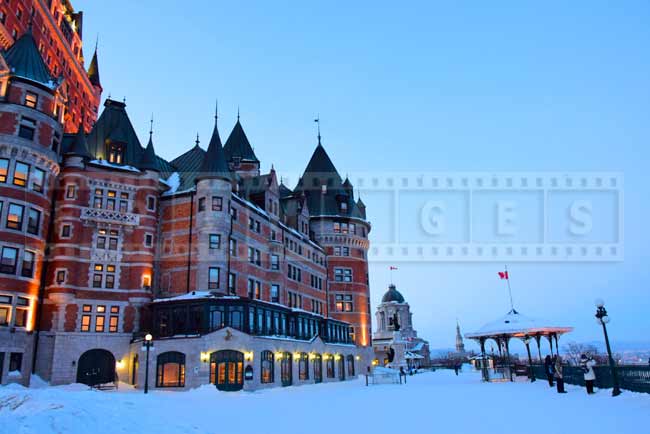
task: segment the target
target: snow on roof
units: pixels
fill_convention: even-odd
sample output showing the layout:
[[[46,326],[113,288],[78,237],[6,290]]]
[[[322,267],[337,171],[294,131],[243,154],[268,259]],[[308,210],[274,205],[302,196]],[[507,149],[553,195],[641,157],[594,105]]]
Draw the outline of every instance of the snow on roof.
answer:
[[[216,298],[217,296],[209,291],[193,291],[188,293],[177,296],[165,298],[161,298],[153,300],[153,302],[164,302],[173,301],[188,300],[210,298]],[[219,298],[233,298],[233,296],[222,296]],[[234,298],[239,298],[235,296]]]
[[[168,190],[162,194],[164,195],[169,195],[173,194],[177,191],[180,186],[181,180],[180,181],[180,176],[178,172],[174,172],[165,180],[166,179],[161,179],[161,181],[165,184],[169,186],[169,190]]]
[[[102,159],[97,159],[89,161],[89,163],[101,166],[108,167],[120,170],[130,171],[140,173],[140,170],[132,166],[126,165],[122,165],[114,164]]]
[[[465,337],[471,339],[501,335],[508,335],[516,337],[522,337],[526,335],[531,335],[540,334],[547,335],[552,333],[557,334],[567,333],[574,329],[570,327],[553,325],[546,322],[534,319],[521,314],[513,309],[504,316],[481,327],[477,332],[465,334]]]

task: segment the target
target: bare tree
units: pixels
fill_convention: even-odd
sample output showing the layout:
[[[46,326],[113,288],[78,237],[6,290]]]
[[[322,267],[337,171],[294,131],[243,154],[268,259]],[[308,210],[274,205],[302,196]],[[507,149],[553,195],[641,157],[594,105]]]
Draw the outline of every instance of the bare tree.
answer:
[[[603,356],[600,355],[596,346],[588,344],[584,344],[575,342],[570,342],[562,348],[565,355],[565,360],[571,365],[576,366],[580,364],[581,360],[581,356],[584,354],[588,355],[594,358],[599,365],[603,362]],[[604,358],[606,361],[606,356]]]

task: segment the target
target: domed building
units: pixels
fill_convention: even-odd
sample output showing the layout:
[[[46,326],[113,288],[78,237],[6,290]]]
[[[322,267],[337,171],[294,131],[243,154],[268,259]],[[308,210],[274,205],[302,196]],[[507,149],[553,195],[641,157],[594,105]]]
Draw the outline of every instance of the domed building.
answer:
[[[418,337],[417,332],[413,327],[412,316],[409,305],[405,300],[404,296],[399,292],[394,284],[390,284],[377,309],[376,315],[377,327],[373,337],[373,347],[375,355],[374,364],[396,368],[401,367],[408,368],[429,366],[430,360],[429,345],[427,341]]]

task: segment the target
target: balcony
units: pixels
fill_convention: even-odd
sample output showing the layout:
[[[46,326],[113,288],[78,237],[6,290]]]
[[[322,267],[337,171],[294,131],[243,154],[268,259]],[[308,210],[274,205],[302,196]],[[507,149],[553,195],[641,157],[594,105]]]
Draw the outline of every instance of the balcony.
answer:
[[[130,213],[123,213],[118,211],[112,210],[89,208],[84,208],[79,219],[84,220],[93,221],[106,223],[128,225],[135,226],[139,225],[139,215]]]

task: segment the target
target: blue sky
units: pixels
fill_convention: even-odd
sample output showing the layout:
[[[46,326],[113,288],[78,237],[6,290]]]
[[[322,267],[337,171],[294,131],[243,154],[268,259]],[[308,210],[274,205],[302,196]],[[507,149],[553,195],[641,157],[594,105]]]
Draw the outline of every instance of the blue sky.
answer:
[[[593,298],[604,297],[612,316],[611,333],[614,340],[649,340],[650,276],[646,253],[650,238],[646,225],[650,187],[647,178],[650,129],[650,3],[643,1],[612,2],[596,1],[554,2],[464,2],[319,2],[127,1],[95,2],[76,0],[73,5],[84,12],[85,53],[89,61],[97,33],[104,97],[126,98],[128,113],[143,140],[153,111],[156,151],[170,160],[192,146],[197,131],[205,141],[211,133],[215,98],[219,99],[221,136],[227,138],[240,106],[242,123],[266,172],[272,163],[281,174],[302,172],[315,146],[314,116],[321,114],[323,143],[342,175],[469,171],[504,172],[618,172],[624,175],[624,261],[604,264],[532,263],[510,265],[516,307],[526,314],[572,325],[577,329],[567,340],[597,340],[602,334],[593,319]],[[435,348],[453,346],[456,316],[468,332],[508,311],[507,291],[496,276],[503,263],[414,263],[398,260],[395,282],[411,304],[417,329]],[[383,196],[369,194],[365,200],[374,229],[370,240],[380,242],[392,225],[406,224],[408,220],[392,221],[390,206]],[[375,303],[389,284],[388,263],[371,263],[371,292]]]

